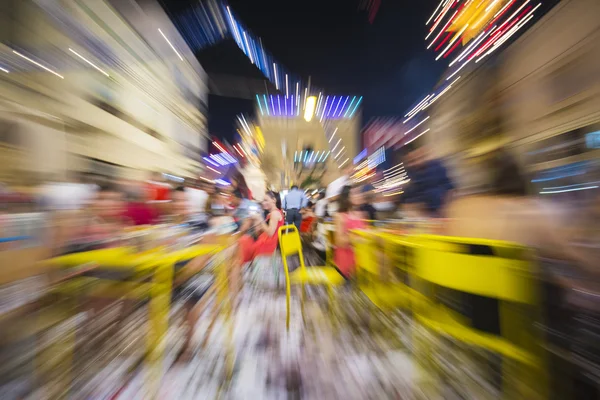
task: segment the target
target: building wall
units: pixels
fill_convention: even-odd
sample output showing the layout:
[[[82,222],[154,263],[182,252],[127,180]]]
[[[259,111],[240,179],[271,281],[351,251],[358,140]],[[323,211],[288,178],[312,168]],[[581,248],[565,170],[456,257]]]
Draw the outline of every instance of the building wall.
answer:
[[[190,176],[198,172],[200,152],[206,150],[206,114],[207,92],[206,75],[194,56],[158,4],[154,1],[147,1],[140,6],[133,2],[116,2],[112,4],[104,1],[86,0],[75,2],[45,2],[44,9],[32,0],[14,2],[11,13],[0,16],[0,24],[10,25],[9,40],[0,46],[0,52],[11,72],[0,77],[0,118],[17,123],[21,132],[30,139],[24,141],[24,156],[30,168],[64,176],[68,168],[86,168],[80,161],[87,156],[132,168],[157,170]],[[63,80],[14,55],[14,48],[61,73]],[[72,54],[68,48],[74,49],[108,73],[108,78]],[[159,26],[185,59],[180,60],[158,31]]]
[[[339,157],[340,163],[350,157],[349,164],[359,151],[360,117],[358,113],[352,119],[339,119],[327,121],[325,127],[315,118],[310,122],[306,122],[302,117],[294,118],[277,118],[266,116],[260,116],[260,112],[256,112],[259,117],[258,123],[261,127],[267,145],[263,157],[266,162],[265,171],[268,181],[274,183],[277,187],[284,188],[294,183],[299,184],[307,177],[310,169],[305,169],[302,175],[298,175],[299,169],[294,170],[294,154],[306,148],[311,148],[315,151],[330,151],[340,138],[341,140],[335,152],[336,154],[345,146],[345,150]],[[340,176],[341,172],[337,166],[332,152],[327,161],[316,170],[313,176],[319,176],[323,173],[321,184],[326,185]],[[328,136],[337,128],[331,144],[328,140]]]
[[[455,173],[466,187],[484,179],[487,172],[460,161],[472,153],[482,152],[503,145],[510,147],[513,151],[531,171],[564,164],[596,156],[592,153],[584,153],[565,159],[532,160],[529,155],[543,140],[560,135],[559,141],[568,139],[570,132],[577,129],[592,126],[600,121],[600,18],[600,3],[595,0],[564,0],[556,6],[510,46],[472,72],[465,75],[448,94],[440,99],[431,112],[431,131],[427,138],[439,156],[457,160]]]

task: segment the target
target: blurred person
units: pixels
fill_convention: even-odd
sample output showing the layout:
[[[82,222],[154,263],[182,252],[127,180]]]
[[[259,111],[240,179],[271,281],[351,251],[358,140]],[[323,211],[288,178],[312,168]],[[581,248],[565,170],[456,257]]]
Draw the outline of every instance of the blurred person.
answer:
[[[441,161],[437,159],[429,157],[427,145],[419,147],[409,144],[408,151],[404,164],[410,181],[402,197],[403,205],[403,210],[408,213],[421,216],[436,217],[440,215],[440,212],[447,201],[454,187],[452,182],[448,175],[447,170]]]
[[[197,276],[205,267],[212,254],[208,254],[181,262],[175,266],[177,274],[174,280],[174,296],[181,296],[185,298],[184,305],[186,316],[186,332],[184,345],[178,357],[178,361],[189,361],[193,355],[192,340],[195,334],[195,327],[201,314],[204,310],[204,305],[200,302],[210,287],[209,282],[207,285],[207,279],[201,279]],[[174,222],[179,223],[186,223],[194,225],[196,216],[192,211],[187,193],[188,188],[180,186],[171,190],[170,196],[171,200],[171,216]],[[203,226],[196,226],[196,230],[200,229],[204,231],[207,235],[203,238],[203,242],[212,243],[211,233],[220,234],[216,230],[212,231],[209,225],[211,221],[207,221]]]
[[[260,214],[253,215],[254,222],[254,226],[257,236],[245,235],[240,239],[239,244],[242,263],[246,263],[252,261],[257,255],[270,255],[277,249],[278,241],[278,229],[284,225],[285,219],[283,213],[277,206],[278,193],[267,191],[263,199],[262,204],[263,209],[269,213],[264,221]]]
[[[283,201],[283,207],[286,212],[286,223],[289,225],[295,225],[299,230],[302,221],[302,217],[301,213],[302,208],[306,205],[308,201],[304,192],[299,189],[297,185],[293,185]]]
[[[95,197],[96,192],[98,188],[96,184],[87,183],[84,174],[78,172],[71,182],[58,180],[50,181],[43,185],[38,189],[39,203],[42,209],[49,210],[80,210],[87,206]]]
[[[170,189],[171,191],[172,187],[165,179],[163,174],[159,172],[153,172],[150,179],[146,181],[146,189],[149,202],[167,202],[169,199]]]
[[[334,258],[338,271],[347,279],[351,278],[355,271],[355,261],[354,252],[351,246],[350,237],[350,231],[356,229],[365,229],[367,226],[364,221],[364,214],[360,211],[361,203],[361,195],[358,187],[344,186],[339,196],[339,201],[338,210],[334,217],[335,228],[334,239],[335,248],[334,249]]]
[[[320,192],[318,196],[318,200],[316,201],[315,210],[315,215],[319,218],[323,218],[326,216],[327,208],[327,201],[325,198],[325,192]]]
[[[138,226],[143,225],[150,225],[159,221],[159,214],[157,210],[145,201],[141,193],[132,192],[128,194],[128,200],[123,213],[123,217],[125,224]]]
[[[303,240],[307,241],[308,243],[312,243],[314,240],[314,236],[318,219],[314,212],[315,206],[310,200],[302,212],[302,222],[300,226],[299,232]]]
[[[332,182],[327,186],[326,191],[325,199],[327,200],[326,212],[330,217],[337,211],[338,207],[338,200],[344,187],[351,184],[351,178],[354,168],[352,165],[349,165],[344,168],[342,172],[342,176]]]
[[[377,221],[377,211],[373,204],[375,197],[372,190],[373,190],[371,185],[365,185],[363,188],[363,201],[360,207],[360,211],[364,213],[366,217],[369,221]]]

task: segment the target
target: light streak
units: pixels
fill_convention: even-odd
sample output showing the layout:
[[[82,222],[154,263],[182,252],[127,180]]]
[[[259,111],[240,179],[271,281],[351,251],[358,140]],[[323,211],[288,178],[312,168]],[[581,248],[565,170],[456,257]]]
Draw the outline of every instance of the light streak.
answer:
[[[320,122],[322,122],[325,115],[325,113],[327,105],[329,98],[329,96],[326,96],[325,104],[322,110],[321,116],[320,118]]]
[[[249,45],[249,44],[246,33],[247,32],[243,31],[243,36],[246,47],[248,50],[247,54],[248,54],[249,57],[252,64],[256,64],[255,63],[252,50]]]
[[[341,140],[341,137],[337,142],[333,149],[330,151],[333,151],[334,152],[339,144],[340,144]]]
[[[70,47],[69,50],[70,51],[84,61],[100,72],[107,77],[110,77],[109,74],[104,71],[81,55],[72,49]]]
[[[468,28],[469,24],[466,24],[455,36],[450,42],[444,50],[436,57],[436,61],[439,60],[446,51],[459,39],[467,28]]]
[[[214,172],[218,174],[222,174],[221,172],[207,165],[206,164],[206,168],[207,168]]]
[[[346,98],[340,110],[340,112],[337,116],[337,117],[341,117],[343,111],[349,99],[349,96],[346,96]],[[334,117],[336,117],[335,114]]]
[[[406,117],[410,115],[416,110],[428,99],[433,95],[429,94],[410,111],[404,116]]]
[[[278,80],[277,67],[276,63],[273,62],[273,66],[274,72],[275,81],[276,89],[279,90],[279,84]]]
[[[176,49],[173,45],[165,35],[160,28],[158,30],[165,40],[170,46],[172,49],[177,55],[180,59],[182,62],[183,60],[183,58]]]
[[[263,94],[263,98],[265,105],[265,107],[267,111],[267,115],[270,116],[270,112],[267,99],[266,96],[266,94]]]
[[[27,60],[32,63],[49,72],[57,76],[62,79],[64,79],[64,77],[56,72],[45,66],[20,53],[14,50],[13,49],[13,53]]]
[[[258,93],[256,96],[258,105],[259,105],[259,107],[261,115],[265,115],[264,114],[260,100],[259,95],[258,97]]]
[[[467,47],[456,59],[449,64],[449,68],[450,67],[458,61],[461,61],[470,51],[472,49],[486,37],[490,32],[483,31],[468,47],[467,45]]]
[[[334,158],[335,159],[337,159],[345,149],[345,146],[343,146],[338,153]]]
[[[410,143],[414,141],[418,138],[425,134],[426,133],[430,131],[430,129],[428,129],[423,132],[419,134],[407,142],[406,141],[405,145]]]
[[[203,157],[204,160],[208,162],[217,167],[219,167],[219,164],[218,164],[208,157]]]
[[[458,10],[456,10],[452,16],[447,22],[444,26],[440,31],[429,45],[427,48],[428,49],[432,46],[443,33],[446,32],[446,29],[452,21],[458,12]]]
[[[425,25],[429,25],[429,24],[431,21],[435,16],[437,12],[444,3],[450,0],[442,0],[438,5],[433,13],[427,21]]]
[[[333,139],[333,138],[335,135],[338,129],[338,127],[336,127],[336,128],[330,137],[329,142],[330,144],[331,142]]]
[[[361,95],[358,100],[352,112],[350,113],[349,118],[352,118],[357,109],[363,98]]]
[[[9,70],[5,69],[1,67],[0,66],[0,70],[6,73],[9,73]]]
[[[414,130],[419,126],[425,122],[431,117],[429,116],[427,116],[427,117],[412,128],[408,131],[405,133],[403,134],[406,135]]]
[[[439,23],[443,20],[443,18],[450,8],[454,2],[454,0],[450,0],[446,6],[444,8],[441,13],[437,18],[428,35],[427,34],[426,40],[428,39],[430,35],[434,32]]]
[[[348,158],[337,167],[340,168],[341,168],[348,162],[349,158]]]
[[[289,87],[288,78],[288,74],[285,74],[285,79],[286,93],[286,97],[290,96],[289,95]]]
[[[541,191],[540,194],[553,194],[569,192],[576,191],[587,190],[592,189],[596,189],[599,187],[597,186],[588,186],[586,187],[576,188],[560,190],[544,191]]]
[[[356,96],[354,96],[351,101],[351,102],[348,107],[345,113],[344,112],[344,117],[346,117],[347,116],[349,112],[352,107],[352,105],[354,102],[356,98]]]

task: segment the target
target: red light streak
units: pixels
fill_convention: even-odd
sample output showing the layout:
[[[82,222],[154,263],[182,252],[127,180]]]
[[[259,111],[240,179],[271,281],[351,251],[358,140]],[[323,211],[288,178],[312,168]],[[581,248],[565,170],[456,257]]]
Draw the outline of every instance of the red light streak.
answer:
[[[445,58],[450,54],[457,48],[460,43],[461,45],[461,40],[459,39],[450,50],[449,49],[443,57],[444,58]]]
[[[506,13],[515,2],[517,0],[513,0],[506,6],[505,6],[503,10],[501,10],[500,14],[495,17],[490,23],[489,25],[491,26],[492,25]]]
[[[451,0],[448,4],[442,11],[442,13],[438,17],[430,30],[430,34],[435,30],[438,25],[442,20],[446,13],[449,11],[450,7],[450,6],[455,2]]]
[[[479,56],[481,54],[497,41],[499,39],[503,37],[520,19],[520,17],[518,17],[507,27],[503,30],[502,30],[500,35],[497,35],[497,32],[500,32],[500,29],[489,39],[493,41],[491,41],[488,46],[475,53],[475,56]]]
[[[458,12],[458,10],[457,10],[444,26],[441,30],[436,36],[433,40],[428,47],[428,48],[432,46],[442,34],[443,33],[445,32],[447,28],[453,20],[453,19],[456,15]],[[437,52],[437,49],[436,50]]]
[[[447,36],[445,38],[435,49],[436,52],[449,40],[452,35],[452,32],[449,32]]]

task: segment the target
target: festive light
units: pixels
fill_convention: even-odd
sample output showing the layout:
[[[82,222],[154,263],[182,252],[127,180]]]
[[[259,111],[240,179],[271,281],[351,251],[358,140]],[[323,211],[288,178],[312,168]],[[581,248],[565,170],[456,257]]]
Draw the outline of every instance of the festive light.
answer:
[[[308,97],[306,106],[304,114],[304,119],[309,123],[312,119],[315,111],[317,98],[315,96],[311,96],[309,97]]]
[[[356,95],[351,100],[351,96],[324,96],[320,93],[319,96],[308,96],[304,102],[304,119],[310,121],[315,116],[319,117],[320,123],[324,120],[352,118],[362,100],[362,96],[356,102]],[[290,96],[280,95],[269,95],[263,94],[262,96],[257,94],[256,99],[261,116],[282,117],[293,118],[299,116],[300,110],[300,101],[299,97],[292,94]]]
[[[429,29],[426,39],[435,34],[432,41],[428,43],[427,49],[432,48],[435,43],[448,32],[449,32],[435,49],[437,53],[436,60],[447,57],[461,44],[465,47],[449,65],[452,66],[466,59],[466,61],[457,68],[462,69],[467,62],[476,57],[482,58],[490,54],[506,41],[530,19],[534,12],[539,6],[532,10],[528,5],[531,0],[442,0],[426,23]],[[523,9],[531,14],[526,15],[520,14]]]
[[[37,66],[45,70],[62,79],[64,79],[64,77],[56,72],[45,66],[20,53],[16,51],[13,50],[13,53],[32,63]]]
[[[162,31],[163,30],[159,29],[158,30],[165,40],[176,54],[179,58],[182,62],[183,60],[183,58],[173,45]]]
[[[107,77],[110,77],[109,74],[104,71],[81,55],[72,49],[70,47],[69,50],[70,51],[88,64],[100,72]]]

